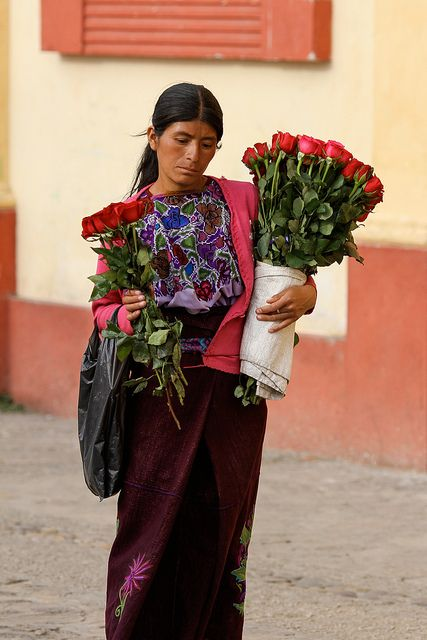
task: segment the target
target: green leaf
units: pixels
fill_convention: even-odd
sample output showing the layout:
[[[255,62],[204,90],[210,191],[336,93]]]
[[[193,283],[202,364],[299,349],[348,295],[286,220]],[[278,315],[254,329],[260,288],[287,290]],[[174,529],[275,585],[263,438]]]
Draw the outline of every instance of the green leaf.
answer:
[[[142,246],[138,252],[137,257],[137,264],[140,266],[145,266],[150,260],[150,251],[147,246]]]
[[[316,241],[316,251],[320,251],[321,252],[325,250],[328,246],[330,242],[330,240],[326,238],[318,238]]]
[[[157,328],[168,328],[168,322],[167,324],[166,320],[162,319],[158,318],[160,319],[154,319],[153,321],[153,325]]]
[[[303,191],[303,196],[304,204],[306,205],[310,203],[310,202],[314,200],[318,201],[318,196],[317,192],[313,189],[311,189],[306,187]]]
[[[297,233],[299,229],[299,221],[297,220],[289,220],[288,224],[289,230],[293,233]]]
[[[338,219],[339,222],[347,223],[358,217],[362,211],[358,207],[348,203],[343,203],[340,208]]]
[[[272,179],[274,174],[275,168],[275,163],[271,163],[273,164],[269,164],[266,174],[266,181],[268,181]]]
[[[246,577],[246,567],[247,566],[243,565],[237,569],[232,571],[231,575],[235,576],[238,582],[244,582]]]
[[[183,400],[185,396],[185,391],[184,387],[180,378],[176,374],[171,376],[171,381],[174,386],[181,403],[182,404],[183,404]]]
[[[297,346],[300,340],[298,335],[295,331],[294,338],[294,345],[293,343],[294,348]]]
[[[321,204],[318,208],[316,213],[318,218],[321,220],[326,220],[330,218],[333,214],[333,209],[329,203],[326,202]]]
[[[110,283],[106,282],[104,283],[94,287],[91,294],[89,301],[93,301],[96,300],[101,299],[107,295],[110,291],[111,287]]]
[[[242,544],[246,547],[247,547],[250,541],[251,537],[251,530],[245,525],[242,532],[240,540],[241,544]]]
[[[177,342],[174,347],[172,354],[172,361],[175,368],[176,369],[180,369],[181,351],[181,349],[179,343]]]
[[[302,214],[304,206],[304,202],[302,198],[298,196],[293,201],[293,213],[296,218],[300,218]]]
[[[156,235],[155,242],[156,250],[157,252],[166,247],[166,240],[163,234],[159,233]]]
[[[258,241],[257,244],[257,249],[259,254],[262,258],[267,256],[270,244],[271,236],[270,232],[265,232]]]
[[[121,332],[121,330],[117,327],[113,325],[111,327],[103,330],[101,334],[103,338],[108,339],[116,339]]]
[[[331,185],[331,190],[334,191],[340,189],[344,184],[345,180],[343,175],[341,174],[340,174]]]
[[[163,361],[155,355],[152,355],[152,368],[156,370],[158,369],[162,369],[163,365]]]
[[[145,265],[145,266],[140,278],[140,286],[142,290],[149,283],[155,280],[157,274],[156,273],[152,268],[150,263],[149,263]]]
[[[331,222],[326,221],[322,221],[320,224],[320,231],[323,235],[327,236],[331,234],[334,228],[334,224]]]
[[[286,262],[287,266],[288,266],[299,269],[305,265],[305,260],[301,259],[300,257],[296,256],[290,253],[286,255]]]
[[[296,161],[292,158],[288,158],[286,162],[287,173],[289,178],[291,179],[297,175],[296,169],[297,165]]]
[[[135,340],[133,346],[132,353],[133,359],[137,362],[144,364],[148,364],[151,358],[151,355],[147,343],[143,340]]]
[[[172,355],[175,341],[174,340],[174,336],[170,335],[167,340],[163,345],[158,346],[157,353],[159,358],[161,358],[167,360],[168,357]]]
[[[129,337],[117,340],[117,356],[120,361],[122,361],[126,359],[132,351],[133,343],[132,339]]]
[[[211,274],[212,272],[209,270],[205,268],[200,268],[198,271],[198,276],[200,281],[207,279]]]
[[[148,344],[152,345],[157,346],[161,345],[165,343],[167,339],[169,331],[169,329],[161,329],[154,332],[149,336],[148,340]]]
[[[133,394],[139,393],[140,392],[144,390],[148,385],[148,381],[149,380],[145,379],[137,385],[133,392]]]
[[[283,248],[286,244],[285,237],[282,235],[275,237],[275,243],[277,247],[279,250]]]
[[[235,389],[234,391],[234,395],[236,398],[240,398],[243,397],[244,393],[244,389],[242,385],[238,385]]]
[[[110,269],[111,270],[106,271],[102,273],[103,278],[104,278],[110,282],[115,282],[117,279],[117,272]]]
[[[265,188],[267,183],[265,179],[263,177],[259,179],[258,184],[258,189],[261,197],[262,196],[264,195]]]
[[[158,200],[155,200],[154,205],[155,210],[160,213],[165,213],[168,209],[167,205]]]
[[[196,244],[196,240],[194,235],[191,235],[184,239],[181,243],[182,247],[191,249],[195,250]]]
[[[188,216],[192,215],[194,213],[195,209],[195,205],[193,200],[190,200],[190,201],[184,204],[181,208],[182,213]]]
[[[97,274],[88,277],[89,280],[96,285],[99,284],[101,284],[105,282],[105,278],[104,278],[103,274]]]

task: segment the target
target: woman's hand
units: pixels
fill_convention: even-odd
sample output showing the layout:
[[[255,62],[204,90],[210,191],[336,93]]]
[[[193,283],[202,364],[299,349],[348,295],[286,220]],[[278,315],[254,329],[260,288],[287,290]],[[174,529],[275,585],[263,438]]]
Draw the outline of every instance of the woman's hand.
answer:
[[[131,322],[135,320],[140,316],[141,310],[143,308],[146,306],[146,302],[145,295],[141,291],[137,290],[124,290],[122,296],[122,303],[126,308],[127,312],[127,319]]]
[[[275,322],[276,324],[267,330],[271,333],[279,331],[290,325],[315,306],[317,296],[316,289],[310,285],[305,285],[301,286],[293,286],[280,292],[266,300],[267,305],[256,309],[257,320]]]

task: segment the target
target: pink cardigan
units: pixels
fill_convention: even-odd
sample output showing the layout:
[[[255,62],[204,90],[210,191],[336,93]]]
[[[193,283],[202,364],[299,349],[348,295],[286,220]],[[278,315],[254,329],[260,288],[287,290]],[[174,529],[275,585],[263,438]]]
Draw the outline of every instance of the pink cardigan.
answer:
[[[257,191],[252,183],[214,178],[220,186],[229,207],[231,216],[231,233],[234,246],[236,250],[240,272],[244,286],[244,291],[230,308],[203,356],[203,361],[206,366],[226,372],[236,374],[240,372],[240,344],[244,326],[246,312],[249,306],[254,280],[254,268],[251,223],[257,216],[258,208],[258,198]],[[132,334],[132,327],[127,318],[127,312],[121,301],[121,294],[116,289],[103,298],[92,303],[92,309],[98,328],[102,330],[115,309],[120,306],[118,317],[118,322],[121,329],[128,334]],[[97,273],[101,273],[107,269],[103,259],[98,259]],[[310,276],[306,282],[315,287],[314,281]],[[135,199],[140,195],[141,191],[130,198]]]

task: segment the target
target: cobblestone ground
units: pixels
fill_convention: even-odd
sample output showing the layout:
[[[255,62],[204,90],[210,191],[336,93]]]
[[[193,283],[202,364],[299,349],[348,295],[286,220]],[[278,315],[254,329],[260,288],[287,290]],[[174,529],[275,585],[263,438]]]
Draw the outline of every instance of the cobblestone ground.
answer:
[[[427,635],[427,476],[413,472],[373,468],[267,450],[264,457],[260,491],[250,555],[245,640],[378,640],[423,640]],[[55,640],[100,640],[104,637],[102,620],[106,562],[115,527],[115,501],[111,499],[100,503],[85,488],[82,478],[74,422],[40,415],[0,413],[0,637],[9,640],[28,640],[40,637]]]

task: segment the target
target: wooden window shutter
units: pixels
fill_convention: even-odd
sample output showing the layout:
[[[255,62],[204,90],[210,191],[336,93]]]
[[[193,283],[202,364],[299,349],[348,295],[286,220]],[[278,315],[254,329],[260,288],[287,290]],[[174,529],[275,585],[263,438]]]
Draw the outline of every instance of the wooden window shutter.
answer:
[[[332,0],[82,0],[42,0],[42,49],[77,55],[167,58],[296,61],[322,61],[330,59]]]

